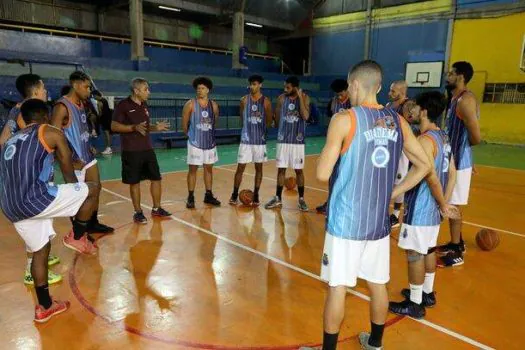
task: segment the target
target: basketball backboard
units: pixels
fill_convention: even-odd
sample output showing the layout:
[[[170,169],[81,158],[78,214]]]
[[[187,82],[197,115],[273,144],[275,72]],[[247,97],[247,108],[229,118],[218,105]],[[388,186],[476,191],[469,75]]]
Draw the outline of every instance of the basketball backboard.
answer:
[[[522,44],[521,56],[520,63],[520,69],[525,72],[525,35],[524,33]]]
[[[405,79],[409,87],[417,87],[440,88],[441,86],[443,70],[443,61],[437,62],[406,62],[406,68]]]

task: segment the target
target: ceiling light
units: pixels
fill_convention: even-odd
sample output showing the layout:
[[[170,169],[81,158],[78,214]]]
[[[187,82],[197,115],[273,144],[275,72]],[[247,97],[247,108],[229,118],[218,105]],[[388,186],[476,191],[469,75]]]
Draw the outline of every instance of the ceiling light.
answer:
[[[264,26],[259,24],[248,22],[246,22],[246,25],[249,26],[258,28],[262,28]]]
[[[161,9],[171,11],[177,12],[181,12],[181,9],[170,7],[159,5],[158,7]]]

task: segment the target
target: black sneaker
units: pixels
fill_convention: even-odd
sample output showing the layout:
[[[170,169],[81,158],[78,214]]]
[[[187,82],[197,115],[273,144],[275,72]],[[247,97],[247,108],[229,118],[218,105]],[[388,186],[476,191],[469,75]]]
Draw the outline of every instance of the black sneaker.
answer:
[[[459,251],[455,251],[449,252],[447,255],[439,257],[437,260],[437,266],[442,268],[459,266],[464,264],[463,254]]]
[[[425,307],[426,308],[431,308],[435,306],[436,302],[435,292],[428,293],[423,292],[422,303],[421,305]],[[401,291],[402,296],[406,298],[405,299],[409,300],[410,298],[410,289],[406,288]]]
[[[92,233],[109,234],[114,232],[114,228],[108,226],[96,221],[88,226],[88,233]]]
[[[133,217],[133,221],[136,223],[141,224],[147,224],[148,220],[147,219],[144,215],[143,212],[136,212]]]
[[[192,197],[188,197],[187,201],[186,202],[186,208],[189,209],[195,209],[195,200],[193,196]]]
[[[152,209],[151,215],[154,217],[158,217],[162,218],[171,217],[169,216],[173,215],[162,208],[160,207],[156,209]]]
[[[325,202],[325,203],[317,207],[316,208],[317,213],[322,214],[326,214],[327,204],[327,202]]]
[[[253,206],[258,206],[256,207],[260,206],[260,202],[259,195],[255,193],[254,194],[254,195],[252,203]]]
[[[232,205],[237,205],[238,203],[238,195],[236,195],[232,193],[231,198],[230,196],[229,204]]]
[[[392,228],[397,227],[400,225],[399,220],[399,219],[395,214],[391,214],[390,217],[390,223]]]
[[[453,252],[458,251],[462,253],[466,253],[466,249],[465,244],[463,240],[461,240],[459,244],[455,244],[451,242],[441,246],[436,247],[436,254],[439,255],[446,255]]]
[[[204,199],[204,203],[207,204],[218,207],[219,205],[220,207],[221,203],[218,199],[213,196],[213,194],[206,194]]]
[[[422,305],[414,303],[410,300],[405,299],[404,301],[400,302],[389,302],[389,311],[395,314],[400,315],[407,316],[411,317],[415,319],[420,319],[424,318],[426,313],[425,309]]]

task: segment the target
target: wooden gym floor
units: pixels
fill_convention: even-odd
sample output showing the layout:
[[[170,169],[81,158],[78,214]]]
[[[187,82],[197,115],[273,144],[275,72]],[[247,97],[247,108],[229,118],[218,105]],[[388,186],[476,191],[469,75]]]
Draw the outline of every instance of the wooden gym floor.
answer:
[[[235,165],[220,165],[214,172],[214,193],[224,202],[221,208],[209,209],[201,202],[203,194],[202,171],[196,189],[197,210],[185,210],[186,171],[177,171],[163,174],[163,206],[174,213],[169,220],[151,220],[147,225],[139,226],[132,223],[132,208],[127,187],[118,180],[104,181],[100,207],[101,221],[117,227],[116,233],[99,239],[99,255],[94,257],[80,256],[62,245],[61,240],[70,225],[67,219],[56,220],[57,235],[51,250],[63,260],[51,270],[63,274],[65,280],[50,288],[53,296],[72,301],[71,309],[42,326],[33,324],[34,301],[31,288],[25,287],[22,280],[25,263],[24,245],[12,226],[0,214],[0,349],[271,349],[295,349],[304,344],[318,345],[322,338],[322,315],[326,286],[318,279],[324,236],[324,217],[315,213],[314,208],[326,199],[326,186],[315,181],[316,155],[308,155],[305,169],[307,185],[306,200],[312,210],[303,214],[296,209],[296,191],[284,191],[284,208],[279,211],[228,206]],[[525,205],[525,171],[477,166],[478,174],[473,177],[470,204],[465,211],[464,235],[467,243],[465,265],[449,269],[439,269],[436,277],[437,307],[427,310],[426,320],[420,321],[390,315],[384,341],[385,349],[522,349],[525,345],[520,318],[525,314],[525,234],[523,209]],[[362,280],[355,289],[349,291],[345,319],[340,338],[340,349],[358,349],[357,333],[369,329],[367,290]],[[396,247],[396,229],[392,236],[391,280],[388,286],[391,300],[400,300],[399,291],[407,285],[405,255]],[[475,244],[475,234],[482,227],[496,228],[500,235],[502,244],[493,252],[482,252]],[[275,161],[265,164],[261,200],[266,202],[275,192]],[[142,203],[148,218],[151,204],[148,182],[142,186]],[[242,188],[253,188],[253,167],[248,166]],[[439,241],[448,241],[448,223],[443,223]]]

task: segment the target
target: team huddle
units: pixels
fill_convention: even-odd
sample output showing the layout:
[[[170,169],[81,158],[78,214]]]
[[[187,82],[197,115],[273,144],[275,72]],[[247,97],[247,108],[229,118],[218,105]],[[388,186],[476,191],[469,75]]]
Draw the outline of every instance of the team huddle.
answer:
[[[336,79],[331,87],[335,94],[328,107],[331,118],[325,146],[317,162],[317,180],[329,183],[329,199],[316,210],[326,215],[326,231],[320,276],[330,285],[325,306],[323,349],[335,349],[344,315],[346,288],[355,286],[358,278],[366,280],[371,294],[371,333],[360,333],[359,339],[363,349],[381,349],[383,333],[388,311],[417,318],[425,317],[425,308],[437,305],[433,289],[436,266],[448,267],[462,264],[465,248],[461,233],[461,214],[458,206],[467,205],[473,164],[471,146],[480,142],[477,102],[466,86],[474,72],[468,62],[455,62],[447,76],[447,85],[452,96],[446,117],[446,128],[442,131],[440,122],[449,102],[440,91],[423,92],[410,101],[405,81],[392,83],[389,95],[392,102],[384,107],[376,101],[383,79],[382,67],[368,59],[352,67],[347,80]],[[73,229],[62,239],[65,246],[83,254],[95,254],[98,247],[91,234],[110,234],[114,230],[98,221],[98,205],[101,186],[97,162],[90,149],[85,104],[90,95],[91,78],[81,71],[70,75],[70,92],[57,101],[50,114],[44,83],[38,76],[31,74],[19,76],[16,86],[25,100],[13,108],[0,137],[1,154],[0,163],[0,206],[26,244],[28,259],[24,282],[34,284],[38,302],[35,311],[35,322],[44,322],[67,309],[70,303],[52,299],[47,286],[61,280],[61,276],[47,269],[60,259],[50,255],[50,241],[56,234],[53,228],[53,218],[70,217]],[[292,76],[286,80],[283,94],[279,96],[274,110],[270,99],[262,94],[263,76],[253,75],[248,79],[250,92],[240,100],[241,131],[237,167],[229,204],[236,205],[239,201],[239,191],[246,165],[253,162],[256,170],[252,205],[260,205],[260,188],[263,176],[263,163],[267,161],[266,137],[268,126],[277,126],[277,182],[275,195],[264,205],[266,209],[281,208],[286,169],[292,168],[296,174],[298,189],[298,209],[309,211],[304,197],[305,187],[304,175],[306,127],[310,114],[310,98],[300,88],[298,79]],[[140,224],[148,223],[141,206],[140,181],[150,180],[153,203],[152,216],[164,218],[172,215],[161,207],[162,178],[149,132],[170,130],[167,122],[151,123],[146,102],[151,94],[147,80],[138,78],[131,82],[130,95],[116,106],[111,124],[112,131],[121,135],[122,182],[128,185],[134,209],[133,221]],[[209,78],[201,77],[192,82],[197,96],[185,103],[182,113],[182,126],[187,139],[187,209],[195,208],[195,190],[198,167],[203,166],[205,190],[204,203],[213,206],[222,205],[213,193],[213,166],[218,160],[215,133],[221,107],[209,97],[214,85]],[[409,287],[400,291],[406,300],[389,303],[386,285],[390,278],[390,232],[401,222],[398,246],[407,251]],[[451,243],[436,247],[441,221],[445,216],[450,220]],[[57,185],[53,182],[54,158],[60,166],[65,184]],[[389,209],[392,198],[395,203],[392,215]]]

